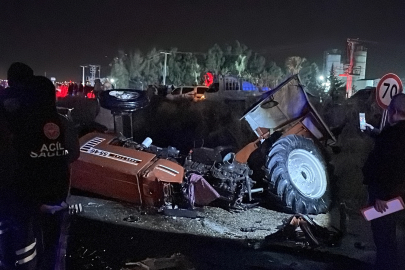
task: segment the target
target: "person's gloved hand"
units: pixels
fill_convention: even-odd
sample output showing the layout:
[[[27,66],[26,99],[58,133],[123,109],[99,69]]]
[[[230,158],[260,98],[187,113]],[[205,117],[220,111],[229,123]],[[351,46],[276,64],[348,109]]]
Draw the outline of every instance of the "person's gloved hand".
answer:
[[[45,204],[41,205],[40,210],[40,211],[44,213],[55,214],[55,212],[57,212],[64,209],[68,208],[68,204],[65,202],[63,202],[59,205],[47,205]]]
[[[387,202],[388,201],[384,201],[382,200],[376,199],[374,207],[375,208],[377,212],[383,213],[384,212],[388,209]]]

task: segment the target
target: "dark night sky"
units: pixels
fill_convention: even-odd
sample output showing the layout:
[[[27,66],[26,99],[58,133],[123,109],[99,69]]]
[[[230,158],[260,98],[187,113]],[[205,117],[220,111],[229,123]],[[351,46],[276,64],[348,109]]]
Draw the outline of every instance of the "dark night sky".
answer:
[[[363,44],[368,47],[367,78],[378,78],[391,71],[405,78],[405,65],[401,65],[405,58],[405,0],[374,1],[370,0],[311,0],[214,0],[186,0],[182,1],[166,0],[31,0],[0,0],[0,78],[5,78],[7,68],[12,62],[21,61],[32,66],[36,74],[55,76],[58,80],[81,79],[81,64],[98,64],[102,66],[102,76],[107,75],[108,66],[119,49],[130,50],[139,49],[145,53],[153,47],[164,50],[175,46],[182,51],[205,52],[216,42],[220,45],[233,44],[237,40],[270,59],[276,60],[279,65],[283,67],[283,61],[287,56],[298,55],[321,65],[324,50],[334,48],[345,50],[347,38],[357,38],[378,42],[377,44]]]

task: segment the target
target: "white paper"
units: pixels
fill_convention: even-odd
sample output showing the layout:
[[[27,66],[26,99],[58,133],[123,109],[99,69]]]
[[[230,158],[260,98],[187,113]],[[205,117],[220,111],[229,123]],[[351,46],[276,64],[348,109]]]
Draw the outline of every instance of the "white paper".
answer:
[[[376,211],[374,207],[369,208],[362,210],[362,212],[364,216],[368,221],[396,212],[404,209],[404,204],[401,198],[399,197],[398,197],[387,202],[388,209],[384,212],[383,213]]]

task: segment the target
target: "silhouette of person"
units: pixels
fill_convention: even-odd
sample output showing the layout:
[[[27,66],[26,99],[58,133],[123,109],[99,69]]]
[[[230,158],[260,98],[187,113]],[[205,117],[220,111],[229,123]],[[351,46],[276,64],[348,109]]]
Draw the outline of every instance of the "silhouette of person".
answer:
[[[73,83],[69,83],[68,90],[67,94],[70,96],[73,96],[73,86],[74,88]]]
[[[96,79],[94,85],[94,90],[93,88],[94,95],[98,98],[100,94],[103,90],[103,85],[101,83],[100,79]]]
[[[79,88],[77,83],[74,83],[73,86],[73,95],[77,96],[76,95],[78,94]]]
[[[79,83],[78,90],[78,94],[79,96],[83,96],[84,92],[84,87],[81,81]]]
[[[0,107],[2,126],[7,128],[6,140],[10,141],[8,159],[13,160],[13,164],[7,169],[8,175],[6,181],[1,177],[0,201],[0,225],[7,226],[0,229],[7,233],[0,236],[0,258],[7,267],[19,269],[54,269],[56,250],[60,226],[59,221],[63,209],[67,208],[66,199],[69,188],[69,164],[79,156],[79,143],[74,129],[65,118],[57,113],[55,101],[55,88],[50,80],[42,76],[33,76],[32,69],[22,63],[10,65],[8,77],[11,83],[5,94],[0,97]],[[37,221],[40,226],[36,227]]]
[[[388,108],[388,124],[375,138],[375,145],[372,151],[369,155],[363,168],[364,182],[368,187],[369,199],[369,205],[373,205],[377,211],[382,213],[387,210],[387,201],[401,195],[404,199],[405,191],[405,160],[404,156],[405,150],[405,94],[401,93],[393,97]],[[371,225],[374,241],[377,249],[376,260],[376,269],[402,269],[397,264],[397,252],[401,252],[401,257],[405,256],[405,247],[397,249],[397,238],[396,229],[398,222],[398,217],[403,217],[404,213],[399,212],[371,220]]]

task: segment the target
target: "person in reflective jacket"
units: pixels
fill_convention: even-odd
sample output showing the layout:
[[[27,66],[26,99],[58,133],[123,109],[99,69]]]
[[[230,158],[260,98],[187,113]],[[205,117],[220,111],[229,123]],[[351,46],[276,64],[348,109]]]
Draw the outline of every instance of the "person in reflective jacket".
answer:
[[[16,151],[13,131],[13,127],[20,117],[24,117],[25,112],[28,113],[30,105],[25,95],[29,90],[33,76],[33,70],[28,66],[22,63],[16,62],[9,67],[7,74],[9,87],[3,90],[0,94],[0,118],[2,130],[1,134],[0,155],[1,159],[0,166],[2,173],[0,180],[0,269],[14,269],[14,265],[16,269],[35,269],[36,259],[35,239],[33,231],[33,221],[31,209],[26,208],[25,202],[19,198],[18,193],[14,188],[15,173],[18,169],[17,151]],[[30,214],[25,214],[24,210]]]
[[[54,269],[60,229],[60,217],[63,210],[67,208],[66,200],[69,189],[69,164],[79,157],[79,143],[73,128],[69,127],[68,120],[57,113],[55,102],[55,88],[50,80],[41,76],[31,76],[20,89],[9,89],[9,95],[4,98],[6,105],[12,97],[14,103],[18,104],[18,110],[6,110],[5,116],[11,135],[13,148],[16,162],[11,183],[7,188],[10,199],[6,203],[9,209],[8,218],[11,240],[12,254],[4,255],[4,262],[9,264],[13,261],[16,269]],[[12,91],[20,91],[18,95]]]

